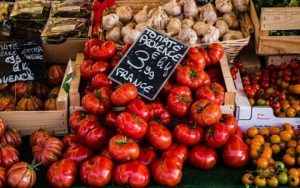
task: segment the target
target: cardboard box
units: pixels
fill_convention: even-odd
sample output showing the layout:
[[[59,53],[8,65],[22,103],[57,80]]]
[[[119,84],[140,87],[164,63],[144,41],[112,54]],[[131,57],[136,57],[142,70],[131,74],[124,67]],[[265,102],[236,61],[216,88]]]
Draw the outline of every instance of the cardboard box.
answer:
[[[226,88],[225,99],[225,101],[221,108],[223,114],[233,114],[235,109],[235,97],[236,91],[234,83],[232,78],[226,56],[225,54],[221,59],[220,64]],[[81,97],[79,92],[80,80],[81,77],[80,72],[80,66],[81,62],[85,59],[82,53],[78,53],[76,59],[76,60],[73,65],[73,79],[70,86],[70,91],[69,95],[70,97],[70,101],[69,112],[71,113],[76,110],[83,109],[81,105]],[[120,111],[124,110],[124,108],[120,107],[114,108],[115,111]]]
[[[59,94],[56,102],[57,110],[53,111],[4,111],[0,112],[0,117],[10,126],[20,131],[22,135],[30,135],[34,131],[42,128],[46,129],[51,132],[55,135],[68,134],[68,94],[63,88],[63,83],[64,83],[68,73],[68,69],[67,67],[64,77],[63,81],[64,81],[61,85]],[[70,62],[67,66],[71,66]]]
[[[254,126],[258,127],[279,126],[280,126],[285,123],[289,123],[295,127],[300,127],[300,118],[280,118],[275,116],[271,107],[253,106],[251,106],[245,93],[243,89],[243,87],[240,75],[238,74],[237,78],[235,81],[237,91],[236,94],[236,117],[238,121],[239,126],[241,127],[243,131],[245,131],[250,127]]]

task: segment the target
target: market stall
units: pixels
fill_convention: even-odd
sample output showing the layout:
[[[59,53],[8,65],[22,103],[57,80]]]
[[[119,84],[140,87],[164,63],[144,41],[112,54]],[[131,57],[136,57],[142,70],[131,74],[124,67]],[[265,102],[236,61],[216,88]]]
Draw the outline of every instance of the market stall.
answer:
[[[105,1],[20,1],[0,3],[0,169],[0,187],[205,187],[294,187],[300,185],[300,63],[299,23],[300,1],[223,0],[207,1],[192,0],[134,1],[129,0]]]

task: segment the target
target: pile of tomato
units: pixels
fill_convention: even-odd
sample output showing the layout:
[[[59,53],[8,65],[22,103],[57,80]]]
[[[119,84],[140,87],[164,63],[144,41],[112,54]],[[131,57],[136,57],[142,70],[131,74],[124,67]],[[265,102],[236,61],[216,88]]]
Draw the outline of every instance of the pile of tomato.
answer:
[[[276,187],[281,184],[282,185],[287,184],[291,186],[299,186],[300,184],[299,180],[300,176],[300,168],[296,169],[295,166],[300,166],[300,144],[299,140],[300,132],[292,127],[292,125],[286,123],[279,127],[274,126],[267,128],[263,128],[259,129],[255,127],[249,128],[246,133],[246,142],[249,146],[250,150],[250,156],[252,160],[252,163],[256,166],[256,170],[245,173],[242,179],[243,183],[247,185],[251,185],[255,184],[256,186],[263,187],[267,185],[271,187]]]

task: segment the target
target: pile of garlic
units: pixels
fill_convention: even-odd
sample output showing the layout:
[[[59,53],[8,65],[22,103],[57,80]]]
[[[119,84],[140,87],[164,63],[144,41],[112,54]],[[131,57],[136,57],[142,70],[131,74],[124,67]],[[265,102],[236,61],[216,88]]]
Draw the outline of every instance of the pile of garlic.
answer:
[[[224,41],[245,38],[239,29],[239,22],[237,16],[237,12],[246,12],[249,4],[249,0],[215,0],[214,4],[209,3],[202,6],[197,6],[194,0],[170,0],[167,4],[152,9],[148,11],[148,7],[144,6],[143,10],[134,15],[132,9],[128,6],[117,7],[114,12],[103,17],[102,22],[102,26],[105,31],[105,36],[106,40],[111,40],[120,44],[129,44],[135,41],[146,27],[150,27],[161,32],[174,37],[183,42],[190,45],[198,43],[212,43],[222,39]]]

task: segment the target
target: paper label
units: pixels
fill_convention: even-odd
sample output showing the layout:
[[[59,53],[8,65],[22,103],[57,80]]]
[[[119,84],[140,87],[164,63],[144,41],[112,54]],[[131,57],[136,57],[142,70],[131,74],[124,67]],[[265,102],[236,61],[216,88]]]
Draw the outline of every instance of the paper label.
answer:
[[[62,32],[66,31],[75,30],[76,26],[77,25],[64,25],[60,26],[57,26],[52,28],[51,31],[54,32]]]
[[[43,8],[44,7],[39,6],[41,7],[28,7],[20,9],[21,14],[22,13],[37,14],[42,14]]]
[[[58,11],[69,12],[80,12],[80,6],[66,6],[64,7],[63,5],[62,7],[58,7]]]

